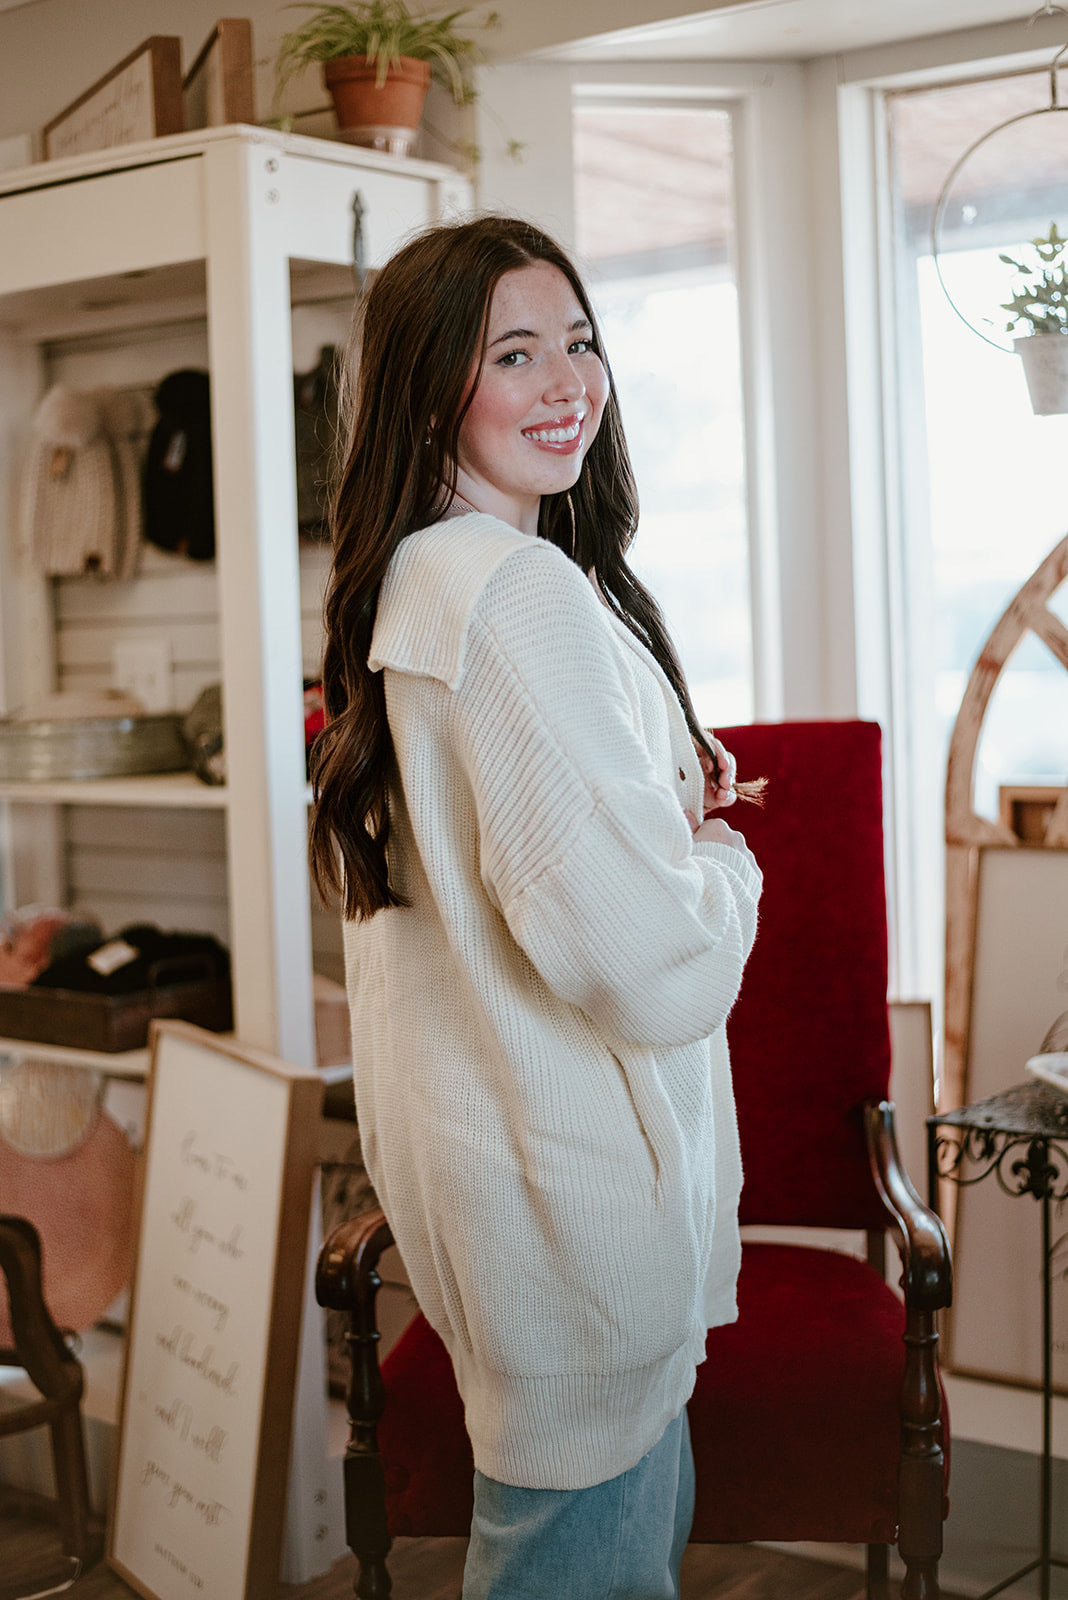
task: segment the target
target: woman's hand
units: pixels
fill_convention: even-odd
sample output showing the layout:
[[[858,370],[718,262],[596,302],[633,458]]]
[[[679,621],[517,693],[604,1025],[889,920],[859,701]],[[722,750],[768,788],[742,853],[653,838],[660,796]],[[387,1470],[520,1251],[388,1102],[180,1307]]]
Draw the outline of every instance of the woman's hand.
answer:
[[[708,818],[711,812],[734,804],[738,797],[735,787],[736,769],[736,760],[726,749],[720,740],[710,733],[709,737],[715,753],[715,760],[701,747],[695,746],[705,781],[704,800],[704,818]]]
[[[695,842],[714,842],[726,844],[740,852],[756,870],[760,870],[758,865],[750,850],[744,837],[740,832],[731,828],[722,818],[712,817],[699,824],[691,811],[686,810],[684,814],[690,826]]]

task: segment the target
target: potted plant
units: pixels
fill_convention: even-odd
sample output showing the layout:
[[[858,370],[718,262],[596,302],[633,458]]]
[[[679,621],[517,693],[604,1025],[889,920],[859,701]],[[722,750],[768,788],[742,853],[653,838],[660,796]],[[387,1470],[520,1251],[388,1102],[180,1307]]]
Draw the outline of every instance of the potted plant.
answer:
[[[457,24],[471,11],[411,12],[403,0],[367,0],[353,5],[307,6],[312,14],[302,26],[282,37],[276,62],[276,101],[294,74],[316,61],[322,65],[323,80],[333,99],[340,132],[352,142],[407,155],[420,120],[425,97],[432,78],[447,89],[458,106],[469,104],[475,97],[470,68],[482,57],[474,40],[457,31]],[[489,12],[476,26],[494,26],[497,15]]]
[[[1014,348],[1022,360],[1034,413],[1043,415],[1068,413],[1068,260],[1064,259],[1068,241],[1052,222],[1048,235],[1030,241],[1035,260],[1029,263],[1001,253],[999,259],[1020,274],[1012,299],[1001,306],[1011,314],[1005,331],[1022,335],[1014,338]]]

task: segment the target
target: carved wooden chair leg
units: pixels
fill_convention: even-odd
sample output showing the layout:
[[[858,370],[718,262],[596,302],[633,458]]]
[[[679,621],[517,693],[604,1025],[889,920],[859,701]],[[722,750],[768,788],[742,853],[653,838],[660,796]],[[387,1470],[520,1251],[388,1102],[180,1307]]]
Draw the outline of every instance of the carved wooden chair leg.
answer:
[[[891,1600],[891,1593],[889,1583],[889,1547],[882,1544],[869,1544],[866,1548],[866,1600]]]
[[[65,1411],[52,1422],[51,1427],[54,1472],[57,1497],[57,1512],[65,1555],[78,1558],[87,1566],[95,1562],[103,1554],[103,1526],[92,1514],[89,1507],[89,1491],[81,1416],[77,1412]]]
[[[0,1352],[0,1365],[24,1368],[40,1396],[0,1413],[0,1436],[48,1425],[51,1434],[56,1497],[26,1492],[23,1502],[59,1525],[65,1554],[89,1566],[103,1551],[103,1525],[90,1509],[81,1408],[85,1374],[53,1320],[43,1296],[41,1243],[34,1227],[25,1218],[0,1214],[0,1270],[7,1287],[14,1348]]]
[[[359,1564],[353,1591],[359,1600],[386,1600],[393,1588],[386,1561],[391,1544],[387,1524],[384,1468],[377,1443],[377,1425],[386,1401],[379,1368],[375,1301],[381,1282],[376,1267],[381,1255],[394,1241],[383,1213],[378,1210],[344,1222],[331,1232],[320,1253],[316,1277],[316,1294],[320,1305],[348,1313],[351,1368],[347,1401],[351,1432],[344,1461],[346,1539]]]
[[[906,1365],[902,1399],[903,1448],[899,1480],[901,1523],[899,1551],[907,1569],[902,1586],[902,1600],[939,1600],[938,1566],[942,1550],[944,1467],[941,1431],[941,1396],[937,1374],[938,1335],[934,1311],[908,1310],[906,1325]]]
[[[905,1302],[905,1367],[900,1399],[902,1449],[898,1474],[899,1528],[898,1550],[906,1569],[900,1600],[939,1600],[938,1566],[942,1548],[944,1476],[940,1385],[938,1379],[937,1312],[952,1302],[952,1271],[948,1243],[940,1220],[919,1198],[900,1164],[894,1129],[894,1108],[888,1101],[866,1105],[865,1121],[872,1175],[887,1212],[902,1264],[901,1284]]]

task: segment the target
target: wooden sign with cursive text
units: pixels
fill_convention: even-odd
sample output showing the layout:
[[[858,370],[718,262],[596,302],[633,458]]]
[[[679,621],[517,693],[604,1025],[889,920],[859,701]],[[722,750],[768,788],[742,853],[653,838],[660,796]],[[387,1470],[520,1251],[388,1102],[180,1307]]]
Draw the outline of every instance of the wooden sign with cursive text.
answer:
[[[173,36],[151,36],[42,128],[43,158],[54,159],[122,145],[180,132],[183,126],[181,58],[181,39]]]
[[[109,1562],[139,1593],[153,1600],[260,1600],[275,1595],[286,1508],[286,1484],[321,1089],[321,1078],[187,1024],[155,1024],[138,1252],[128,1326],[116,1483],[108,1545]]]

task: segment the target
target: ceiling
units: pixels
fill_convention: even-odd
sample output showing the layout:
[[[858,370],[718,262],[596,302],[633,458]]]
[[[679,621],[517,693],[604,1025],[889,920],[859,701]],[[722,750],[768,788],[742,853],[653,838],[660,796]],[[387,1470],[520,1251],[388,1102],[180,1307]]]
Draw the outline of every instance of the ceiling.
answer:
[[[741,59],[801,59],[844,52],[913,37],[921,37],[1001,22],[1024,22],[1036,14],[1068,14],[1064,7],[1017,0],[729,0],[701,14],[606,34],[543,52],[555,59],[661,59],[718,58]]]
[[[721,0],[703,13],[618,32],[544,52],[555,57],[591,59],[606,53],[617,59],[633,55],[654,59],[719,56],[738,59],[805,58],[997,22],[1024,21],[1037,12],[1065,12],[1065,7],[1028,0],[1014,4],[1012,0]],[[36,4],[40,0],[0,0],[0,12]]]
[[[707,11],[580,39],[570,43],[522,53],[572,60],[625,59],[805,59],[996,23],[1025,22],[1036,16],[1062,15],[1068,28],[1068,7],[1044,0],[900,0],[707,0]],[[0,12],[31,7],[42,0],[0,0]],[[507,24],[511,12],[522,13],[524,0],[498,0]],[[583,0],[575,0],[575,14],[581,24]],[[599,22],[606,9],[597,5]]]

